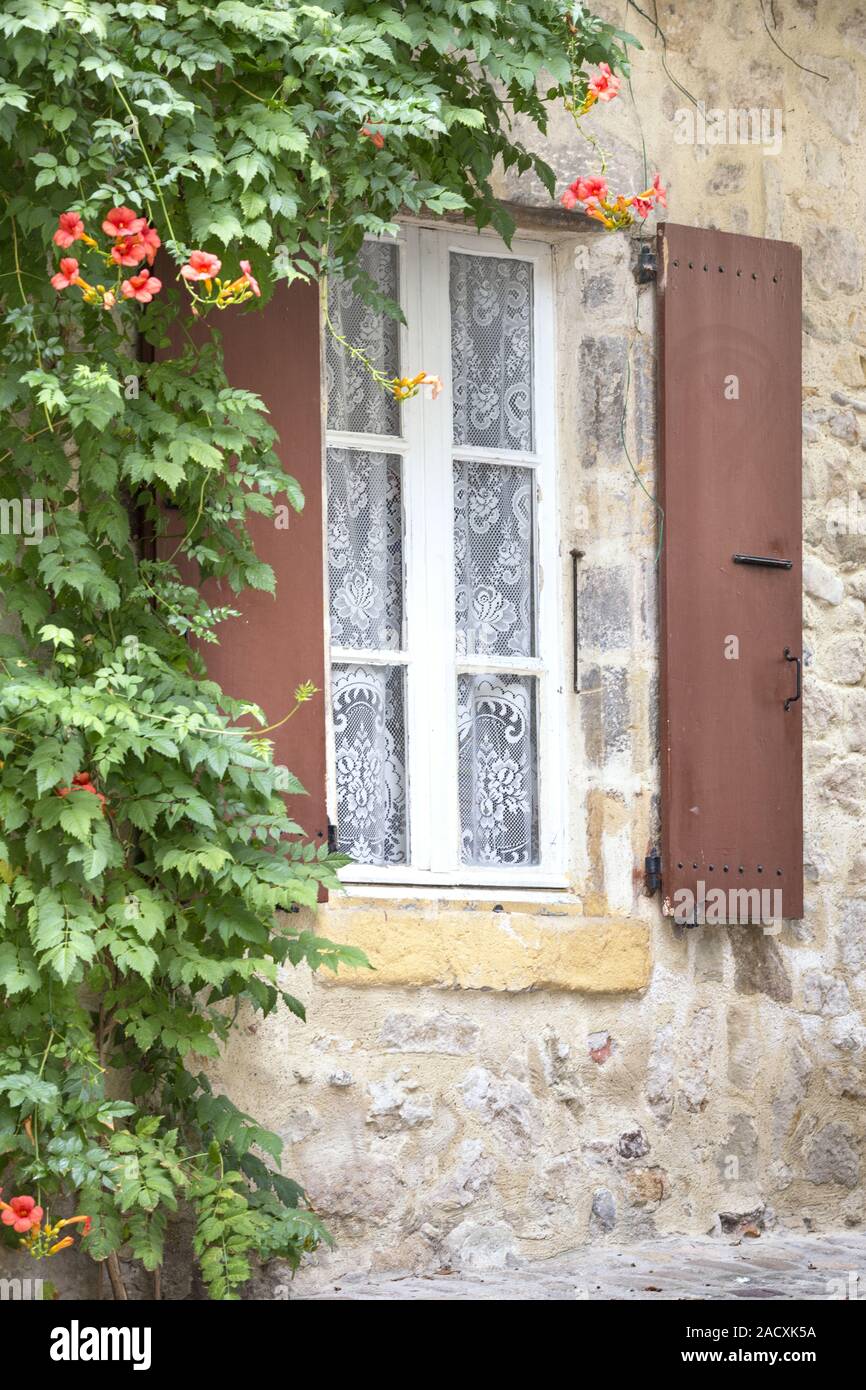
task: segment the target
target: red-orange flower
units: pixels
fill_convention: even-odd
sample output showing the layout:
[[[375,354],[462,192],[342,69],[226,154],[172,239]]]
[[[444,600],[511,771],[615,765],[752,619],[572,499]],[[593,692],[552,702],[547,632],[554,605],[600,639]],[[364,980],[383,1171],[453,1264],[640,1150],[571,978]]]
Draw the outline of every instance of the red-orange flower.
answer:
[[[123,206],[112,209],[108,214],[102,224],[102,229],[108,236],[121,237],[133,236],[143,231],[147,224],[145,218],[137,215],[129,208]]]
[[[146,244],[139,235],[130,235],[118,239],[111,251],[111,256],[116,264],[124,266],[138,266],[145,260],[147,252]]]
[[[44,1214],[42,1206],[37,1206],[33,1197],[26,1195],[11,1198],[9,1205],[0,1200],[0,1207],[2,1211],[0,1218],[5,1225],[10,1226],[19,1234],[25,1234],[40,1225]]]
[[[75,241],[84,237],[84,224],[80,215],[76,212],[64,212],[59,215],[58,227],[53,236],[53,241],[60,247],[65,249],[72,245]]]
[[[149,266],[153,266],[158,250],[161,245],[161,240],[155,228],[147,226],[141,235],[141,239],[144,245],[145,251],[145,257]]]
[[[50,282],[55,289],[59,291],[66,289],[75,283],[79,277],[79,264],[76,258],[71,257],[61,258],[59,271],[51,277]]]
[[[92,785],[89,772],[79,772],[74,775],[72,786],[61,786],[56,789],[56,795],[64,798],[72,792],[83,791],[91,793],[98,796],[104,809],[107,803],[107,799],[104,793],[98,791],[96,787]],[[143,275],[149,274],[144,270]]]
[[[363,125],[361,132],[362,136],[370,139],[376,149],[382,149],[385,143],[384,137],[380,131],[374,129],[368,125]]]
[[[618,95],[620,85],[620,79],[612,73],[610,65],[603,61],[599,66],[599,74],[588,83],[589,90],[600,102],[608,102]]]
[[[122,282],[121,291],[124,298],[133,299],[144,304],[149,303],[162,288],[162,282],[150,273],[146,268],[139,273]]]
[[[259,297],[261,293],[259,284],[252,274],[249,260],[240,260],[240,267],[247,284],[254,296]]]
[[[211,253],[199,250],[193,250],[190,255],[189,262],[183,266],[180,272],[181,276],[189,281],[212,280],[219,272],[221,268],[221,262],[219,258]]]
[[[567,210],[571,210],[579,203],[586,203],[588,210],[600,201],[605,199],[608,193],[608,186],[606,180],[599,176],[591,176],[587,177],[579,176],[566,190],[561,197],[560,201]]]

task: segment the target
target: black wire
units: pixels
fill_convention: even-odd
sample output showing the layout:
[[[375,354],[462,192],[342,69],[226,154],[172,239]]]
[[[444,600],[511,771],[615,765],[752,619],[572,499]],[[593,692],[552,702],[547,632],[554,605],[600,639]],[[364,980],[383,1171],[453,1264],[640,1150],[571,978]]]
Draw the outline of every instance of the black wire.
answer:
[[[823,80],[830,80],[829,76],[803,65],[782,47],[771,30],[767,21],[764,5],[764,0],[759,0],[762,18],[765,30],[772,42],[780,52],[800,70],[819,77]],[[776,23],[771,2],[771,14],[773,18],[774,28]]]
[[[696,99],[674,76],[668,67],[666,58],[667,42],[666,37],[658,22],[658,17],[656,0],[653,0],[654,17],[648,14],[633,0],[627,0],[627,4],[645,19],[648,23],[652,25],[662,44],[661,59],[662,67],[669,80],[691,103],[697,107],[698,103]]]

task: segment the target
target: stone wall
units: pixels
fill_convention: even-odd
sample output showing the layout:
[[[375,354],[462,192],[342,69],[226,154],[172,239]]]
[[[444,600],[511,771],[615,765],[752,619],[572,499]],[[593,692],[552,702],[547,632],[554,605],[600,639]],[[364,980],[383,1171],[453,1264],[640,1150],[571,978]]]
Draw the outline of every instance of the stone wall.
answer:
[[[717,0],[659,4],[670,70],[708,109],[765,107],[782,112],[782,146],[680,144],[674,140],[678,109],[689,105],[662,70],[660,41],[633,10],[625,21],[645,46],[635,57],[634,91],[592,115],[592,128],[610,151],[610,184],[632,190],[643,183],[643,139],[650,171],[662,170],[672,220],[799,242],[804,250],[805,659],[807,894],[805,917],[772,936],[747,928],[676,929],[643,894],[635,871],[658,831],[654,513],[632,472],[654,487],[654,289],[635,286],[632,243],[565,218],[533,183],[503,184],[502,196],[525,205],[524,224],[554,243],[557,281],[563,593],[570,592],[569,549],[582,549],[583,694],[569,696],[570,892],[550,900],[474,904],[347,899],[322,913],[320,931],[364,943],[378,974],[349,982],[292,981],[310,1009],[307,1027],[288,1015],[242,1030],[224,1078],[236,1100],[288,1140],[288,1169],[303,1181],[340,1242],[298,1277],[309,1288],[351,1269],[502,1267],[592,1241],[776,1226],[820,1230],[863,1225],[863,1103],[866,1098],[866,624],[866,321],[862,296],[866,7],[841,0],[775,0],[776,37],[800,64],[830,76],[828,82],[802,71],[770,42],[758,7]],[[553,122],[548,154],[564,184],[593,165],[564,111]],[[631,466],[619,439],[624,393]]]

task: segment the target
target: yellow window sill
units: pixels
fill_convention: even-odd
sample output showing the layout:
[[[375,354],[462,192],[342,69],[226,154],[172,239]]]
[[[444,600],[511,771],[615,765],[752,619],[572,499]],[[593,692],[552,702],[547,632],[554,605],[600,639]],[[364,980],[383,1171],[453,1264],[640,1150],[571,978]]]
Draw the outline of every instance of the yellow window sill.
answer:
[[[346,971],[327,977],[327,984],[413,987],[424,986],[501,991],[557,990],[594,993],[638,992],[648,985],[650,968],[650,924],[637,918],[585,917],[579,909],[556,904],[502,902],[503,911],[492,911],[485,904],[445,901],[361,899],[354,895],[332,900],[320,908],[316,928],[317,933],[364,950],[375,971]]]

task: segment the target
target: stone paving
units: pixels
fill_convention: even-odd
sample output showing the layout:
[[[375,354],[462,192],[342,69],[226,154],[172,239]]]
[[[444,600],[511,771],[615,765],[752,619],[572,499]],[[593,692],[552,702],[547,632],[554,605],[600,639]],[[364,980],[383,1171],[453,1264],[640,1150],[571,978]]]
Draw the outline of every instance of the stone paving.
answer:
[[[866,1299],[866,1232],[821,1236],[775,1234],[735,1239],[669,1237],[631,1247],[592,1246],[549,1261],[529,1262],[519,1268],[482,1272],[441,1270],[430,1275],[392,1274],[335,1276],[333,1284],[314,1293],[292,1292],[289,1297],[306,1301],[339,1300],[689,1300],[721,1300]]]

